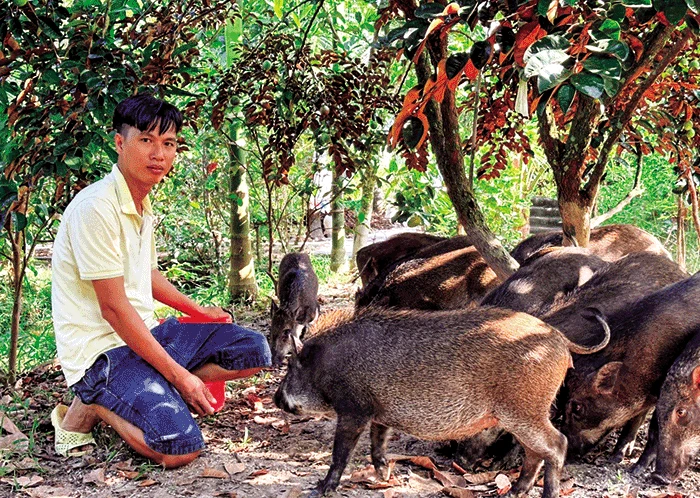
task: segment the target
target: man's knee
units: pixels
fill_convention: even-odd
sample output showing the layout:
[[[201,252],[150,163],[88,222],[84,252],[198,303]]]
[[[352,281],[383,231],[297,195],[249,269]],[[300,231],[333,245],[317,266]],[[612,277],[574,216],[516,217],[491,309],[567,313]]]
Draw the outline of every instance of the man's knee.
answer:
[[[175,468],[180,467],[186,465],[190,463],[198,457],[202,450],[199,450],[192,453],[181,455],[168,455],[157,453],[153,456],[149,457],[153,460],[167,469]]]

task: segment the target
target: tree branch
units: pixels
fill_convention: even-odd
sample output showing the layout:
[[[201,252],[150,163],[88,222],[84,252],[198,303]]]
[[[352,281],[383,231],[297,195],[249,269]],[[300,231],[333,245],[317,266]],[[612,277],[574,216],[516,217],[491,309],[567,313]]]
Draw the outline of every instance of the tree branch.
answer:
[[[617,205],[605,213],[596,217],[591,219],[590,224],[591,228],[594,228],[600,225],[620,212],[635,198],[641,195],[645,192],[644,188],[640,187],[642,168],[643,160],[643,156],[641,151],[641,147],[638,147],[637,160],[637,164],[634,182],[632,188],[625,198],[620,201]]]
[[[563,145],[554,126],[554,118],[550,107],[547,106],[544,113],[538,118],[538,125],[540,132],[540,139],[547,159],[551,166],[561,163],[561,152]],[[556,178],[558,173],[555,169],[554,173]]]
[[[686,179],[688,189],[690,196],[691,205],[692,211],[692,217],[696,233],[700,238],[700,216],[699,212],[697,191],[695,187],[692,172],[693,174],[693,169],[690,167],[686,167],[683,173],[683,177]]]

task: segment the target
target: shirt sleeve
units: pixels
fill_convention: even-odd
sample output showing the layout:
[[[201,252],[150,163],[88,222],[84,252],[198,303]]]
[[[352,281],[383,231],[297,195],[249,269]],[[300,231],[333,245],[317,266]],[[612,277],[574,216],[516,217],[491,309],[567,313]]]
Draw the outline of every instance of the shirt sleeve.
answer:
[[[89,198],[82,201],[73,212],[69,221],[68,232],[77,266],[81,280],[94,280],[124,276],[124,265],[120,237],[121,229],[118,214],[110,203],[102,199]]]
[[[158,268],[158,262],[157,257],[156,246],[155,231],[152,231],[151,236],[151,269],[153,270]]]

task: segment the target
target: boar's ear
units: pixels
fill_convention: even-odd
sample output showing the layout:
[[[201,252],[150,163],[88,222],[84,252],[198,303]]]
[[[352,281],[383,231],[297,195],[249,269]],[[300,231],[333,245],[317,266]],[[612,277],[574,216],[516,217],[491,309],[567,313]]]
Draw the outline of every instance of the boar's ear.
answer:
[[[599,394],[611,394],[616,384],[619,372],[622,366],[622,362],[609,362],[599,369],[595,375],[593,382],[593,387]]]
[[[696,367],[695,367],[691,373],[691,378],[692,388],[696,391],[700,393],[700,365]]]

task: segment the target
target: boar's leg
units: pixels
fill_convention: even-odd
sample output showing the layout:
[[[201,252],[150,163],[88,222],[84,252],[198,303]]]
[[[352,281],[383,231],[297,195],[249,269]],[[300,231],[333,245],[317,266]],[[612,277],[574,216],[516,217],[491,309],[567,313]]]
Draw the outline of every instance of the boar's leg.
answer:
[[[378,476],[382,480],[389,480],[390,476],[390,468],[389,468],[385,457],[387,444],[391,431],[389,427],[373,422],[372,422],[370,427],[371,449],[371,453],[372,463]]]
[[[648,433],[647,442],[643,452],[637,462],[631,470],[631,473],[636,476],[640,476],[655,463],[657,454],[658,434],[658,421],[656,411],[655,411],[650,422]]]
[[[533,425],[523,431],[517,431],[514,435],[524,448],[525,456],[520,477],[511,490],[512,496],[525,496],[533,486],[543,462],[545,466],[544,487],[542,498],[559,498],[560,477],[566,454],[567,441],[565,436],[555,429],[548,418],[543,418],[537,426]]]
[[[310,496],[310,498],[324,495],[328,492],[336,489],[340,481],[342,474],[357,443],[359,438],[369,421],[368,417],[352,415],[344,415],[338,414],[336,430],[332,455],[332,460],[329,471],[325,478],[319,483],[315,491]]]
[[[645,420],[648,411],[647,410],[627,422],[620,433],[618,440],[612,455],[610,461],[614,463],[621,463],[625,457],[631,456],[638,431]]]

